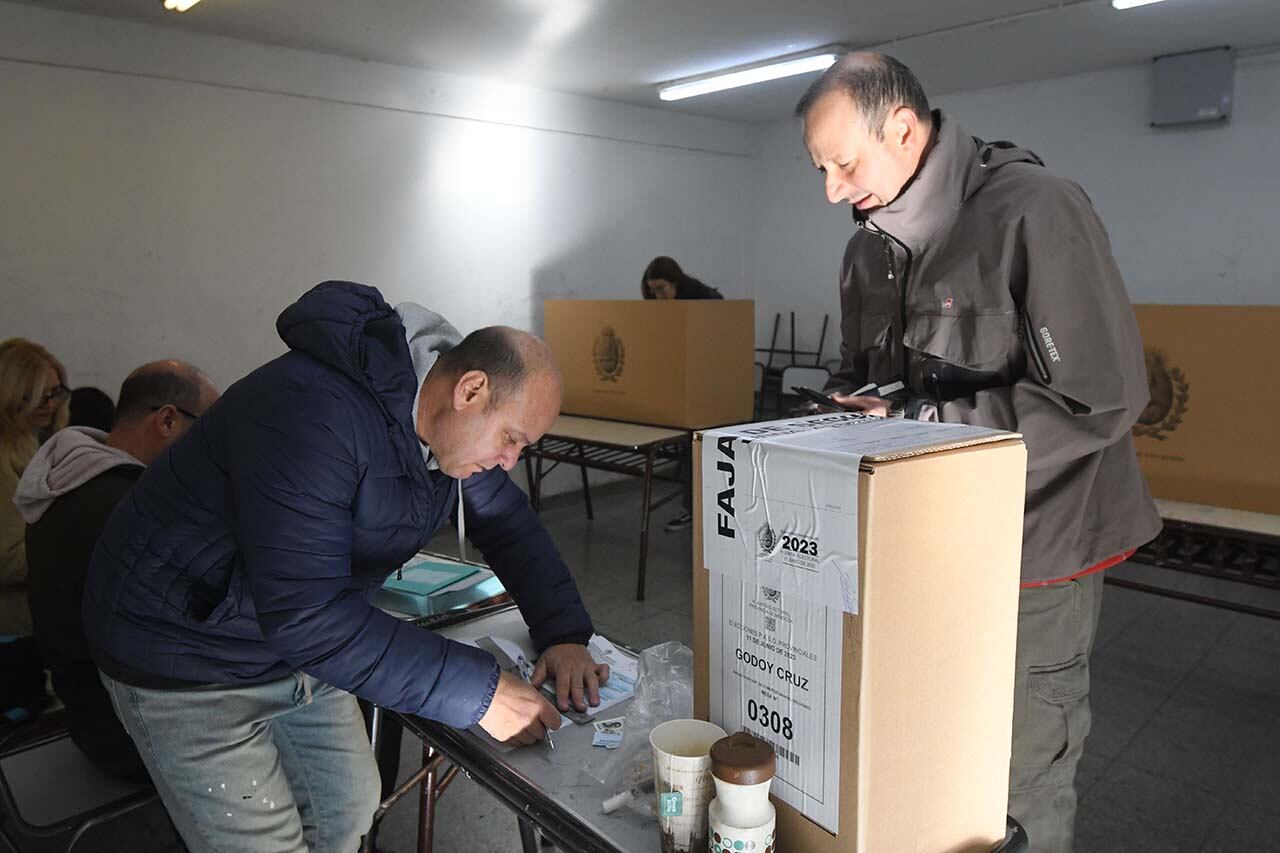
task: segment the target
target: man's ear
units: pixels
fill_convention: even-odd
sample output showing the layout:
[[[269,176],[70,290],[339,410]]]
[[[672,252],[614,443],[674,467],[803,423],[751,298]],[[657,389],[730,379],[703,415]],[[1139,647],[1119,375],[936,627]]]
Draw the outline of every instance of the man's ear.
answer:
[[[923,144],[916,138],[923,131],[918,117],[913,110],[905,106],[900,106],[891,113],[887,123],[886,133],[891,142],[897,147],[905,148],[914,143]]]
[[[483,408],[487,405],[490,392],[490,384],[486,373],[479,370],[471,370],[462,374],[455,384],[453,394],[453,408],[460,411],[478,404]]]
[[[166,403],[151,414],[151,422],[156,434],[165,439],[171,438],[177,430],[179,414],[174,406]]]

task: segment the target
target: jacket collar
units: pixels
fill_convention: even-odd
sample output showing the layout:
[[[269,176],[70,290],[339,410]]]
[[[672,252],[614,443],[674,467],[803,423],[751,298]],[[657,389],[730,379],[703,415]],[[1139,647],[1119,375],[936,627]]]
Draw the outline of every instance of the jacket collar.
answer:
[[[915,254],[921,252],[957,220],[962,203],[969,193],[970,177],[978,149],[977,142],[954,121],[948,118],[938,109],[933,114],[936,138],[921,167],[899,195],[887,205],[862,216],[855,209],[854,218],[861,223],[869,219],[874,228],[885,232],[903,243]]]

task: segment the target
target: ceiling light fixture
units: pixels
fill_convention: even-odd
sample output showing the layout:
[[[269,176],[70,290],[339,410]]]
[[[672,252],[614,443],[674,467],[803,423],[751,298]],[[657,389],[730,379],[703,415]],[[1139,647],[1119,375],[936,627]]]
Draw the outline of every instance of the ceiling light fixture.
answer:
[[[164,8],[169,11],[183,12],[187,11],[201,0],[164,0]]]
[[[718,72],[711,75],[663,84],[658,87],[659,96],[662,101],[672,101],[811,72],[825,70],[835,62],[842,51],[834,48],[826,48],[820,53],[797,57],[774,59],[761,64]]]
[[[1111,5],[1118,10],[1122,10],[1163,2],[1163,0],[1111,0]]]

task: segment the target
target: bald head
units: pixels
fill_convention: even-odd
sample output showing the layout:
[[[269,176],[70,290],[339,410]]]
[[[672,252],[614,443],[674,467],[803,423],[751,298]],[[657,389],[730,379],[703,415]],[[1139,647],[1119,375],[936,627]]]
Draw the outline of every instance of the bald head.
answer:
[[[496,467],[511,471],[524,447],[538,440],[551,426],[559,412],[562,393],[561,375],[548,345],[533,335],[513,328],[497,326],[477,330],[437,360],[428,373],[418,394],[416,426],[420,438],[428,445],[441,471],[460,480]]]
[[[173,359],[166,359],[145,364],[131,372],[122,385],[116,409],[116,423],[120,425],[148,417],[159,408],[169,405],[180,411],[197,416],[216,400],[218,391],[212,380],[196,367],[184,361]]]
[[[527,332],[505,326],[492,326],[477,330],[468,335],[457,346],[440,356],[438,367],[454,381],[468,372],[477,371],[486,375],[488,382],[488,407],[492,408],[502,405],[511,397],[520,393],[528,383],[536,383],[545,390],[553,387],[558,398],[560,386],[560,373],[550,349],[542,340]]]
[[[218,398],[219,391],[209,377],[188,362],[170,359],[145,364],[131,372],[122,385],[117,406],[115,423],[107,439],[108,444],[123,450],[148,465],[174,442],[188,431],[196,421]]]

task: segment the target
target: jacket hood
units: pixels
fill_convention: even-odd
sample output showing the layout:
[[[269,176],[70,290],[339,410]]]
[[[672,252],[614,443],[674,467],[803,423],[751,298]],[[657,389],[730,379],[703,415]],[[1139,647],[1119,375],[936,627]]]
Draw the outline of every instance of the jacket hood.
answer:
[[[441,315],[415,303],[404,302],[395,306],[395,311],[402,321],[416,379],[416,388],[420,389],[428,373],[443,352],[450,350],[462,340],[460,333]],[[423,441],[423,454],[429,468],[437,467],[429,449]],[[414,431],[418,434],[418,405],[412,405],[412,419]]]
[[[281,313],[276,323],[278,334],[289,348],[307,354],[350,378],[370,391],[386,411],[389,419],[407,426],[412,423],[412,405],[416,391],[413,366],[402,321],[376,288],[347,281],[328,281],[317,285]]]
[[[854,218],[860,225],[868,221],[877,229],[887,233],[903,243],[914,252],[920,252],[938,235],[950,227],[959,216],[961,206],[1002,168],[1014,163],[1027,163],[1043,167],[1043,162],[1033,152],[1006,141],[988,143],[970,135],[956,122],[936,109],[933,113],[936,141],[917,174],[891,203],[864,216],[854,207]]]
[[[418,385],[422,383],[430,369],[441,354],[451,349],[461,342],[462,336],[452,324],[441,315],[418,304],[410,302],[401,302],[394,309],[404,326],[406,341],[408,345]]]
[[[75,489],[106,471],[122,465],[145,466],[131,454],[106,444],[107,433],[90,427],[72,426],[58,432],[42,445],[27,466],[17,488],[13,500],[26,523],[33,524],[40,519],[57,498]]]

